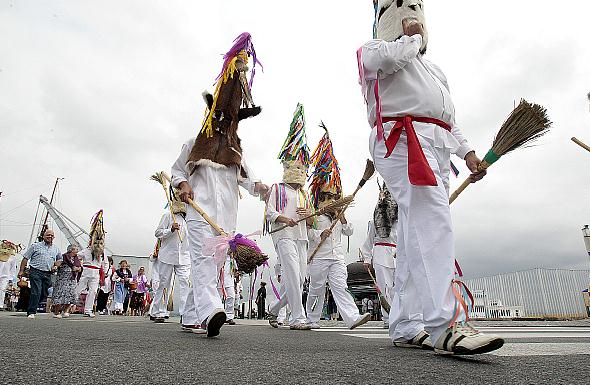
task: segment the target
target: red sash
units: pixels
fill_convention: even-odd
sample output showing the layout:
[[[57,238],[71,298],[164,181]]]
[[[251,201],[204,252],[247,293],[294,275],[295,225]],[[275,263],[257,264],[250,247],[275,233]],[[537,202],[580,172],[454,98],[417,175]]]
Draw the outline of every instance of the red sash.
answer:
[[[408,175],[411,184],[419,186],[437,186],[436,178],[424,154],[413,125],[413,121],[433,124],[437,125],[450,132],[452,128],[446,123],[435,118],[405,116],[403,117],[391,118],[387,117],[383,118],[383,122],[390,122],[394,121],[395,123],[388,137],[385,141],[387,151],[385,158],[389,157],[395,148],[403,130],[406,130],[408,150]]]
[[[374,246],[378,246],[393,247],[397,247],[397,245],[392,243],[385,243],[379,242],[374,244],[376,245]]]

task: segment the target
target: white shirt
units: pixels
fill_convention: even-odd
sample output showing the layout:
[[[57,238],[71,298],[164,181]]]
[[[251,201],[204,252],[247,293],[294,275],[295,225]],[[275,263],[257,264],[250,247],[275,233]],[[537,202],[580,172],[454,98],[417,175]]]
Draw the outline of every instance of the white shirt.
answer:
[[[105,293],[110,293],[112,286],[112,284],[114,280],[115,270],[114,266],[107,266],[105,263],[105,279],[104,284],[99,288]]]
[[[276,222],[276,220],[280,215],[297,220],[301,217],[296,212],[297,208],[307,208],[307,203],[303,198],[301,189],[295,190],[289,184],[284,184],[286,199],[286,204],[281,213],[277,209],[277,191],[280,185],[276,184],[271,187],[269,198],[266,207],[266,219],[271,222],[271,230],[284,226],[284,223]],[[295,227],[288,227],[272,234],[272,239],[275,244],[281,239],[288,239],[306,241],[308,240],[307,235],[306,225],[305,221],[301,221]]]
[[[172,232],[171,228],[173,223],[172,218],[172,214],[168,211],[163,215],[159,224],[155,232],[155,236],[162,241],[161,243],[158,255],[158,260],[163,263],[171,265],[190,265],[190,255],[186,222],[183,216],[179,214],[175,214],[176,221],[180,226],[180,230]],[[180,241],[178,233],[182,237],[182,242]]]
[[[228,233],[234,232],[236,227],[239,194],[237,186],[241,186],[254,196],[258,196],[254,191],[256,180],[242,158],[242,167],[247,171],[248,179],[241,178],[239,174],[240,170],[235,166],[228,167],[217,164],[203,164],[198,166],[193,174],[190,174],[194,166],[186,164],[196,138],[192,138],[183,145],[180,155],[172,167],[172,185],[177,188],[181,182],[187,181],[193,190],[194,194],[194,200],[222,229]],[[196,221],[207,222],[191,206],[187,205],[186,221]]]
[[[108,266],[108,261],[104,256],[101,262],[97,259],[93,259],[92,253],[90,247],[88,247],[78,252],[78,257],[80,260],[83,268],[82,275],[89,276],[99,276],[100,270],[101,265],[104,265],[105,273]],[[96,268],[86,267],[88,266],[92,266]]]
[[[353,227],[351,222],[343,225],[339,219],[332,231],[332,233],[324,242],[314,257],[314,260],[324,259],[329,260],[337,260],[345,262],[345,258],[341,241],[342,235],[351,236],[353,232]],[[312,228],[308,229],[308,236],[310,241],[310,245],[308,254],[311,256],[321,241],[321,233],[325,230],[330,228],[332,221],[327,215],[321,215],[317,217],[317,229]]]
[[[16,255],[14,255],[9,257],[9,258],[6,262],[0,261],[0,278],[8,278],[8,280],[14,280],[17,274],[17,268]]]
[[[432,140],[436,148],[449,148],[451,152],[463,159],[472,149],[455,122],[455,110],[450,94],[446,77],[439,67],[424,59],[419,52],[423,38],[419,35],[404,36],[393,42],[388,42],[381,40],[371,40],[362,47],[362,60],[366,85],[362,84],[367,104],[368,120],[371,127],[376,125],[376,106],[374,90],[375,80],[379,78],[379,91],[382,107],[382,117],[400,117],[409,115],[413,116],[434,118],[445,122],[450,125],[452,129],[451,133],[434,124],[417,122],[413,123],[416,133],[421,136]]]
[[[388,237],[386,238],[382,238],[377,236],[375,227],[373,221],[369,221],[368,228],[369,226],[367,237],[361,248],[361,255],[363,262],[376,264],[391,268],[395,268],[395,256],[397,247],[393,247],[381,245],[375,245],[378,243],[392,244],[397,245],[397,226],[398,222],[396,221],[392,228]]]

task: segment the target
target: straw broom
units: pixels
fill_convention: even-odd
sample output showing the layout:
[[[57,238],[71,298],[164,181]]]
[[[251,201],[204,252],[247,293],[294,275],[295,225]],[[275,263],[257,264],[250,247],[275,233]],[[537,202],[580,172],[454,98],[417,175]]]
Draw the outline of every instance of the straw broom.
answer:
[[[348,196],[335,201],[319,210],[309,215],[304,217],[297,220],[296,223],[306,220],[315,216],[322,215],[329,212],[337,211],[348,205],[352,203],[354,196]],[[275,233],[289,227],[288,225],[284,225],[268,232],[270,234]]]
[[[590,146],[587,145],[578,139],[574,137],[572,137],[571,140],[575,143],[579,145],[581,147],[590,152]]]
[[[158,173],[154,174],[149,178],[159,183],[162,187],[164,191],[168,204],[168,205],[173,222],[175,224],[177,223],[175,217],[172,207],[172,204],[171,199],[166,188],[166,182],[163,175],[163,171]],[[176,231],[177,234],[180,242],[184,241],[183,240],[180,231]]]
[[[253,248],[238,244],[236,247],[236,252],[233,256],[237,263],[239,269],[244,264],[246,260],[259,266],[269,258],[267,256],[253,249]],[[188,203],[192,206],[195,211],[197,211],[214,230],[224,237],[229,237],[229,235],[216,223],[213,220],[199,205],[190,198],[188,198]],[[171,179],[165,172],[161,172],[162,177],[169,181],[170,183]],[[245,266],[243,271],[250,272],[250,267],[253,270],[252,266]]]
[[[367,159],[365,170],[362,178],[357,187],[351,196],[353,200],[358,192],[372,176],[375,172],[375,168],[373,162]],[[343,216],[343,215],[346,210],[350,205],[350,203],[345,206],[342,209],[335,219],[333,221],[328,231],[332,231],[333,229]],[[307,263],[310,264],[320,248],[324,242],[326,238],[323,238],[319,243],[312,254],[309,257]]]
[[[485,156],[483,160],[478,166],[477,170],[482,171],[487,169],[504,155],[514,150],[521,148],[529,147],[531,143],[547,133],[552,123],[549,119],[545,108],[537,104],[532,104],[522,99],[519,105],[516,107],[502,126],[493,141],[492,147]],[[463,191],[468,187],[471,182],[468,177],[463,183],[450,197],[449,204],[453,202],[459,195]]]

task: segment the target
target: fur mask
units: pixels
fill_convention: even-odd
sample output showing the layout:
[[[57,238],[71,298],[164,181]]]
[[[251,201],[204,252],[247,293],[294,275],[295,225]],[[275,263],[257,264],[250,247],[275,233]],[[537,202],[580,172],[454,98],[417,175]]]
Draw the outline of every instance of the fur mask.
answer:
[[[420,51],[423,55],[426,51],[428,40],[428,34],[425,21],[423,0],[379,0],[377,12],[377,38],[390,42],[397,40],[404,35],[403,22],[406,19],[413,19],[422,24],[424,32],[423,41]]]
[[[104,254],[105,245],[104,244],[104,239],[102,238],[96,238],[92,244],[91,247],[91,251],[94,259],[101,260]]]
[[[283,182],[289,184],[299,184],[302,188],[305,184],[307,179],[307,166],[298,161],[290,161],[283,161],[284,172],[283,177]]]
[[[383,185],[379,185],[379,200],[375,208],[374,215],[374,223],[376,231],[378,237],[383,238],[388,238],[393,227],[398,218],[398,208],[397,204],[393,199],[384,182]]]

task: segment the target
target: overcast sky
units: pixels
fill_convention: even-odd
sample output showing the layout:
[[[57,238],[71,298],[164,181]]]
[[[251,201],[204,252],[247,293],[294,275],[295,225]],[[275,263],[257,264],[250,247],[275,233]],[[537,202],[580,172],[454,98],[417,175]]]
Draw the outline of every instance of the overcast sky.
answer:
[[[358,82],[355,50],[371,37],[373,13],[371,0],[353,1],[302,0],[295,2],[259,1],[44,1],[0,0],[0,192],[0,238],[28,244],[39,193],[49,196],[56,177],[63,177],[55,203],[59,209],[86,229],[94,212],[104,208],[108,247],[118,254],[148,255],[154,247],[154,231],[165,206],[162,188],[148,178],[155,170],[169,170],[185,141],[198,133],[205,108],[200,93],[212,89],[226,52],[239,32],[250,31],[265,72],[258,70],[253,87],[254,101],[264,109],[260,116],[241,123],[239,132],[250,167],[267,185],[281,180],[282,169],[276,157],[286,135],[297,101],[305,105],[309,146],[314,149],[323,132],[317,125],[322,118],[329,129],[341,168],[345,192],[352,192],[361,176],[368,153],[369,128]],[[546,106],[554,123],[553,131],[532,148],[510,154],[495,164],[483,182],[469,187],[452,206],[458,259],[468,277],[540,267],[590,269],[580,229],[590,221],[588,166],[590,155],[569,140],[573,135],[590,144],[590,115],[587,94],[590,90],[588,28],[589,2],[580,0],[568,2],[568,13],[556,13],[555,0],[522,0],[514,2],[434,1],[425,1],[430,40],[427,58],[440,66],[447,75],[461,128],[481,157],[490,147],[494,134],[520,97]],[[350,241],[349,261],[355,260],[377,197],[375,180],[362,190],[348,216],[357,229]],[[261,228],[264,204],[244,192],[239,214],[239,231],[251,232]],[[468,173],[463,161],[453,157],[462,174],[451,182],[453,190]],[[261,241],[264,250],[276,257],[269,237]],[[65,249],[66,243],[61,235],[56,241]]]

